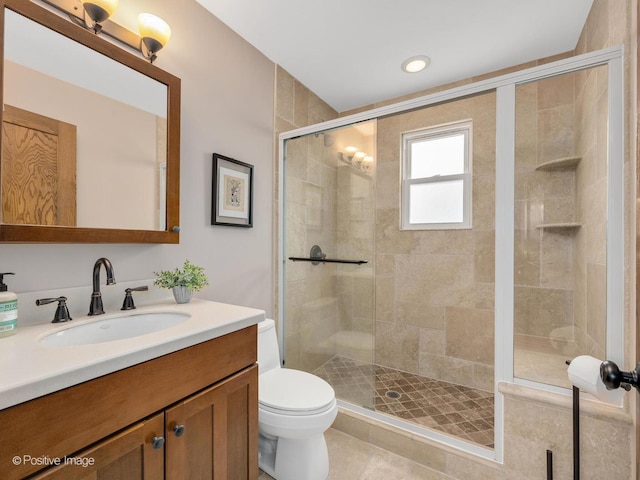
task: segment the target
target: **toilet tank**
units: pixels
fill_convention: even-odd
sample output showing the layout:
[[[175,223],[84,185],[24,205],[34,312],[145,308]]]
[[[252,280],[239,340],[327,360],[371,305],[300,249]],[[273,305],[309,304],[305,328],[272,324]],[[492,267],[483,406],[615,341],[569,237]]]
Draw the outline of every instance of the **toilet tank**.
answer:
[[[259,375],[273,369],[281,367],[280,357],[274,320],[270,319],[267,319],[258,323],[258,355]]]

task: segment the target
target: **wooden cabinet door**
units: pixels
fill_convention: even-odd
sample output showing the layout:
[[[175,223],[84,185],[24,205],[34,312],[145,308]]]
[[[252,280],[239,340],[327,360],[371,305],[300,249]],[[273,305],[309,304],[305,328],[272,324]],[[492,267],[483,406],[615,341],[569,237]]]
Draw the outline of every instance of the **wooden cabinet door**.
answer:
[[[76,126],[14,107],[5,104],[3,113],[1,182],[2,204],[2,222],[12,224],[76,226]]]
[[[64,464],[49,469],[31,478],[51,480],[157,480],[164,478],[164,446],[156,444],[154,449],[153,441],[154,437],[162,437],[164,430],[164,415],[160,413],[102,441],[72,457],[68,460],[60,459]]]
[[[258,438],[258,371],[256,364],[205,390],[188,398],[165,412],[166,462],[165,467],[166,479],[235,480],[257,480],[258,476],[257,442]]]

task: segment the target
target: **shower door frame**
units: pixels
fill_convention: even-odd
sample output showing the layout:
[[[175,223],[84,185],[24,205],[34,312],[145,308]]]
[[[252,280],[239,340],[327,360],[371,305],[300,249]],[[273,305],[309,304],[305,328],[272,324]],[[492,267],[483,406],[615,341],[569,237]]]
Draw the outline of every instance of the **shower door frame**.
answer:
[[[609,134],[607,170],[607,331],[606,355],[608,359],[624,365],[624,194],[625,190],[624,177],[624,102],[623,47],[619,46],[595,51],[393,104],[285,132],[279,135],[278,206],[278,300],[279,342],[283,364],[285,347],[285,232],[285,141],[300,137],[458,99],[467,96],[496,91],[496,137],[495,250],[505,253],[495,259],[495,339],[494,412],[495,446],[492,450],[440,434],[436,431],[411,426],[399,420],[395,422],[374,412],[339,401],[342,406],[404,429],[497,462],[503,463],[504,437],[504,412],[503,395],[499,388],[500,383],[518,384],[570,397],[571,390],[514,377],[513,367],[514,349],[514,254],[515,170],[515,86],[601,65],[608,65],[608,110]]]

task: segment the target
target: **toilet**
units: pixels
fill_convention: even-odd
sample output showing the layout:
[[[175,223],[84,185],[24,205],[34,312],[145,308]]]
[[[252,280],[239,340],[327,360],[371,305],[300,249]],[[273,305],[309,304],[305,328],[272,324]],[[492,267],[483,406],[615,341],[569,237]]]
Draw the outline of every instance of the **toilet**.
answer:
[[[325,381],[310,373],[292,369],[282,368],[280,358],[274,320],[268,319],[258,323],[259,406],[259,467],[277,480],[326,480],[329,472],[329,459],[324,433],[332,424],[337,414],[337,405],[333,388]]]

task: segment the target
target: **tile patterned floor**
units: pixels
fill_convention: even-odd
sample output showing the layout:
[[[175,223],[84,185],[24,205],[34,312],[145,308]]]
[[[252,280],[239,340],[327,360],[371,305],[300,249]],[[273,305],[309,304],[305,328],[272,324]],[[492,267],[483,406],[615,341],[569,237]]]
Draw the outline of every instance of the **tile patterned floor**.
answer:
[[[493,393],[474,389],[416,375],[381,366],[367,364],[336,355],[313,373],[329,382],[335,390],[338,398],[370,408],[374,407],[376,411],[395,416],[414,423],[431,428],[486,447],[493,448],[494,408],[494,398]]]

